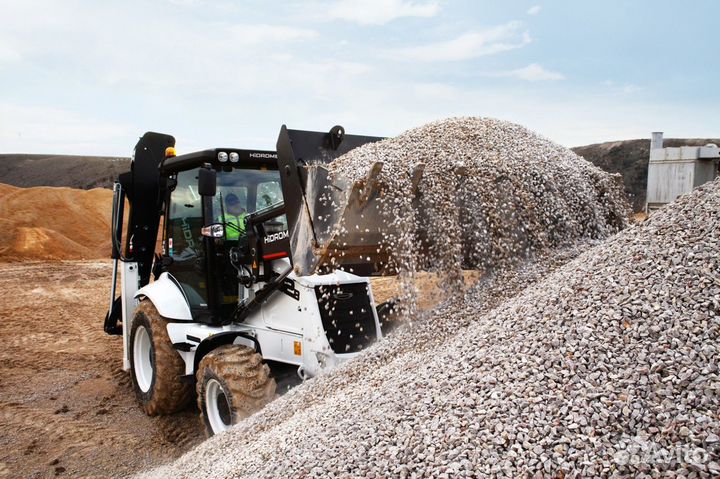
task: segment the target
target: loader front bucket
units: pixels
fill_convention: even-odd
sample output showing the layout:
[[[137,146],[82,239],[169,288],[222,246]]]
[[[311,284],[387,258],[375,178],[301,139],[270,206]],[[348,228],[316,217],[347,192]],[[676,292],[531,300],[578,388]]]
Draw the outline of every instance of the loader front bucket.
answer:
[[[343,178],[330,178],[327,165],[356,147],[384,139],[379,137],[346,135],[342,127],[337,126],[328,132],[289,130],[283,125],[277,143],[277,152],[289,230],[292,260],[296,274],[307,275],[325,270],[340,269],[362,275],[374,275],[386,273],[388,256],[382,247],[384,223],[378,199],[382,193],[382,187],[376,180],[382,168],[382,163],[373,164],[364,180],[350,182]]]

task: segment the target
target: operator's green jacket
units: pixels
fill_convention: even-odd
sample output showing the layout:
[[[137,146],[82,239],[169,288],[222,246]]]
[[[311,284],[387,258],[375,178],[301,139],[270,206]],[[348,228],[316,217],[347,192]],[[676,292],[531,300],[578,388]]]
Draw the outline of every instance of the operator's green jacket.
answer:
[[[248,213],[242,213],[239,215],[233,215],[226,212],[224,220],[226,224],[234,225],[232,226],[225,226],[226,239],[231,240],[238,240],[240,236],[245,236],[245,219]],[[224,218],[220,215],[217,219],[218,222],[222,223]],[[233,226],[237,226],[237,229],[233,227]]]

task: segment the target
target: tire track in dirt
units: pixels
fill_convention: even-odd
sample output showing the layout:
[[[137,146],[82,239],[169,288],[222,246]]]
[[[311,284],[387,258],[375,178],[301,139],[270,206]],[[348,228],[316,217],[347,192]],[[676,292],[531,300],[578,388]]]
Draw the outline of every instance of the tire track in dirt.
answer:
[[[53,413],[46,411],[39,411],[27,405],[9,402],[0,402],[0,418],[7,427],[28,430],[35,436],[42,437],[49,442],[64,441],[66,449],[76,449],[95,448],[105,442],[105,438],[110,439],[117,444],[130,445],[138,443],[138,439],[135,435],[106,423],[99,423],[83,419],[69,414],[71,410],[61,407]]]
[[[104,335],[102,323],[109,298],[110,262],[64,261],[65,262],[0,263],[0,289],[5,293],[0,308],[0,342],[4,345],[0,354],[0,477],[121,477],[172,460],[204,439],[195,407],[167,417],[147,417],[135,402],[129,374],[121,369],[122,338]]]

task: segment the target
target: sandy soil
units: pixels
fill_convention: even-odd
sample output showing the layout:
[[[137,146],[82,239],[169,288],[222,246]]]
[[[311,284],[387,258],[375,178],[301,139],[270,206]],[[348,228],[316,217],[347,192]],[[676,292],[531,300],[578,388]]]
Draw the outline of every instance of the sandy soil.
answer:
[[[0,263],[0,291],[4,292],[0,306],[0,341],[4,346],[0,351],[0,477],[119,477],[167,462],[202,441],[204,437],[194,404],[185,411],[171,416],[150,418],[136,405],[129,376],[121,370],[122,345],[120,338],[104,335],[102,324],[107,306],[111,265],[109,261],[65,261],[56,262]],[[418,285],[429,294],[420,295],[420,307],[428,308],[444,296],[433,275],[421,275]],[[396,294],[397,284],[394,278],[373,278],[373,290],[378,304]],[[466,282],[470,283],[474,275],[468,273]]]
[[[1,261],[54,260],[87,260],[95,258],[106,258],[110,256],[110,221],[112,201],[112,191],[105,189],[81,190],[77,189],[48,187],[20,188],[0,184],[0,257]]]
[[[194,407],[172,417],[148,418],[135,404],[129,376],[120,369],[122,349],[120,338],[108,336],[101,330],[109,294],[110,262],[93,262],[0,263],[0,290],[4,292],[0,308],[0,340],[4,346],[0,353],[0,477],[98,477],[121,476],[165,462],[178,456],[203,439]]]

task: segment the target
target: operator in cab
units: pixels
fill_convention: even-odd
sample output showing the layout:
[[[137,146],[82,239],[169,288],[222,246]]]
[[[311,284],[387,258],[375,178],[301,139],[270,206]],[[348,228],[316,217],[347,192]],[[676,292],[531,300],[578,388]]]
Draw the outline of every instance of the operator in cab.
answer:
[[[245,235],[245,219],[247,215],[247,211],[242,205],[237,195],[230,193],[225,199],[225,216],[224,221],[226,224],[226,236],[227,240],[238,240],[240,237]],[[222,221],[221,216],[217,220]]]

